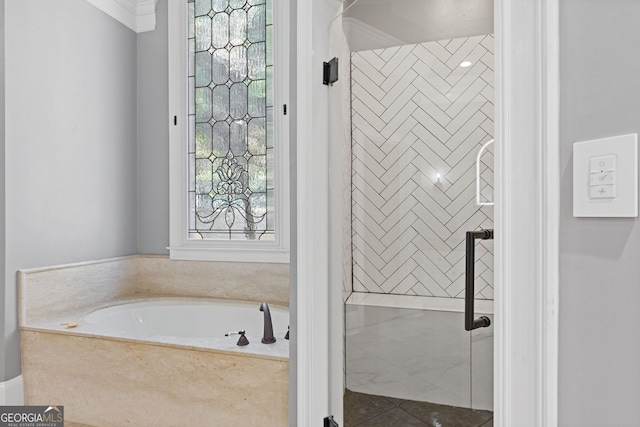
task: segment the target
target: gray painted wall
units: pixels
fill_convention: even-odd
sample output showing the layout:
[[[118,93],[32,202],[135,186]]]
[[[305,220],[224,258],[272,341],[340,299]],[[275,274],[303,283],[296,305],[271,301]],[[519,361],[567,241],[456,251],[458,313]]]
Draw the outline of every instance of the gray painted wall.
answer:
[[[638,219],[572,218],[572,144],[579,141],[640,131],[640,2],[624,0],[562,0],[560,4],[561,80],[561,163],[560,298],[559,423],[562,427],[619,426],[637,425],[640,415],[640,336],[638,329],[640,321],[640,224]]]
[[[157,5],[156,14],[156,30],[139,34],[137,38],[138,66],[137,93],[138,113],[138,252],[150,254],[166,254],[169,243],[169,168],[168,85],[168,5],[167,0],[160,0]]]
[[[137,252],[136,225],[137,212],[136,165],[136,34],[83,0],[62,0],[54,1],[22,0],[7,2],[5,7],[6,65],[6,129],[5,138],[6,230],[5,319],[2,355],[4,371],[0,382],[20,374],[16,273],[18,269],[132,254]]]

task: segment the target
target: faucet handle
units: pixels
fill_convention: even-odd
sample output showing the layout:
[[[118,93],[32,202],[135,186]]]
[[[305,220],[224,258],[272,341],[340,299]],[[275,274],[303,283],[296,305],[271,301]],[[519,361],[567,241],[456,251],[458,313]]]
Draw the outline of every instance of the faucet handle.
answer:
[[[237,342],[237,346],[245,346],[249,344],[249,342],[245,335],[245,330],[241,330],[237,332],[229,332],[224,335],[227,337],[240,334],[240,336]]]

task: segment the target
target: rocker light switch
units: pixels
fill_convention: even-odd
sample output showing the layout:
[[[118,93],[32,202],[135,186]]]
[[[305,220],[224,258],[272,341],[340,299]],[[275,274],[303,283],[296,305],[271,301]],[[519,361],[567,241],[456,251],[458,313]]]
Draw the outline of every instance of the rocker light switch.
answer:
[[[638,217],[638,169],[637,134],[619,136],[575,143],[573,163],[574,181],[573,205],[575,217]]]

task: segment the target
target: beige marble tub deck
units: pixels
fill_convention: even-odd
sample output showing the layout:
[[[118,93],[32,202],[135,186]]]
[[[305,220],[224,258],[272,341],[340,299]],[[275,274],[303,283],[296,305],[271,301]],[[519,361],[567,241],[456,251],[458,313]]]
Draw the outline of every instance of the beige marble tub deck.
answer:
[[[124,302],[160,298],[170,296],[268,301],[278,305],[288,305],[288,265],[270,264],[213,263],[182,261],[169,261],[166,257],[134,256],[44,269],[25,270],[19,273],[22,361],[26,405],[58,404],[65,406],[65,419],[68,426],[287,426],[288,374],[288,358],[283,356],[282,349],[253,354],[243,350],[206,348],[197,342],[185,345],[168,342],[150,342],[129,337],[97,335],[80,324],[78,328],[66,329],[60,320],[72,321],[95,309]],[[236,273],[236,286],[231,278]]]

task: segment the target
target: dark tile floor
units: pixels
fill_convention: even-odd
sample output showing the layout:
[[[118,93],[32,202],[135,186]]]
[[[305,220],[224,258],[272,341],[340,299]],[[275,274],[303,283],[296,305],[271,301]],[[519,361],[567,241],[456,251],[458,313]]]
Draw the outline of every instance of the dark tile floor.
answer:
[[[493,427],[493,413],[489,411],[475,410],[464,408],[420,402],[354,392],[347,390],[344,399],[345,427]]]

